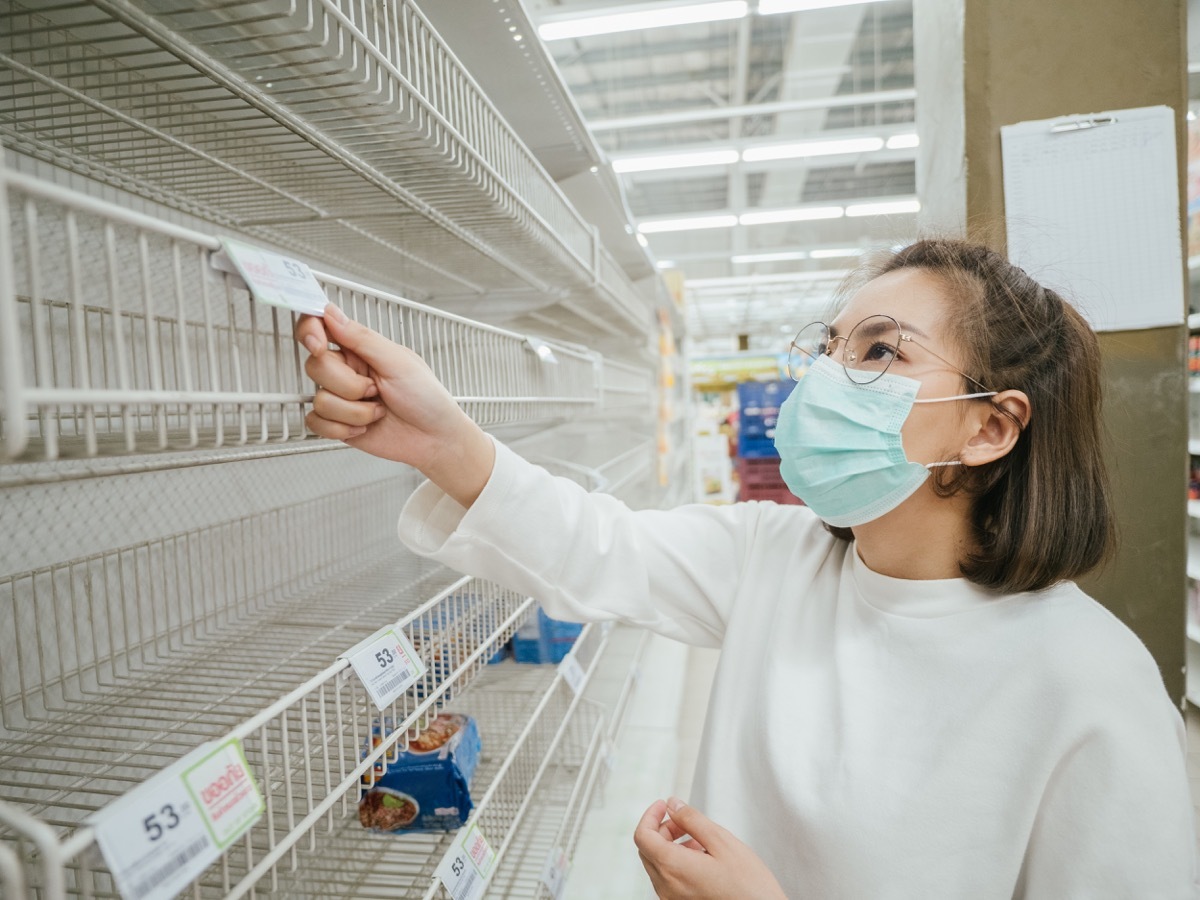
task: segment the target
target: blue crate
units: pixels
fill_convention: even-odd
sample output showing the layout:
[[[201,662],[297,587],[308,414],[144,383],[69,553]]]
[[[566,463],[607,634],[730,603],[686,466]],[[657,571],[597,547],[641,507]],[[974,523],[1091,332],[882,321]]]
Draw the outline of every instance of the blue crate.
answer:
[[[770,437],[749,437],[739,434],[738,443],[738,456],[745,459],[776,458],[780,455],[775,446],[773,433]]]
[[[582,630],[583,624],[564,622],[549,617],[539,606],[536,614],[524,623],[513,638],[513,655],[516,663],[559,663],[569,652]]]
[[[738,385],[739,405],[738,434],[748,439],[773,438],[780,407],[794,387],[795,381],[776,381],[774,382],[745,382]]]

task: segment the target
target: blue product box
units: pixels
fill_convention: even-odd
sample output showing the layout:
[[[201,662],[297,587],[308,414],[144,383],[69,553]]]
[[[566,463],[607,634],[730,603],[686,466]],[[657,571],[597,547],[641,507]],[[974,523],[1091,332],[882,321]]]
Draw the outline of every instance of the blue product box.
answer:
[[[388,762],[386,772],[378,773],[384,767],[377,765],[374,785],[365,790],[359,804],[359,819],[364,828],[393,833],[454,831],[464,824],[473,808],[469,787],[480,758],[481,743],[475,719],[465,715],[442,713],[417,738],[410,740],[408,750],[400,754],[395,762]],[[380,725],[375,725],[371,743],[374,747],[381,739]]]
[[[583,624],[564,622],[551,618],[539,606],[536,613],[528,618],[519,629],[513,639],[513,656],[517,663],[560,663],[571,649],[583,628]]]

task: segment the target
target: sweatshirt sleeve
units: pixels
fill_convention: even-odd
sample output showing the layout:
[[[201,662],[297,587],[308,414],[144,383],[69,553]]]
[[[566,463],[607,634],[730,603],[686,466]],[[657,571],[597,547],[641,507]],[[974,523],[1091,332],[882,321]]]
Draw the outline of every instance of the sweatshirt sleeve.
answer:
[[[1097,688],[1117,702],[1090,729],[1083,731],[1059,762],[1043,793],[1016,895],[1031,900],[1103,900],[1107,898],[1197,898],[1194,825],[1186,768],[1185,730],[1181,718],[1164,691],[1156,669],[1151,662],[1145,678],[1132,678],[1120,685],[1099,675]]]
[[[721,507],[697,504],[668,511],[652,510],[633,511],[612,496],[588,492],[571,480],[554,476],[497,442],[495,467],[482,493],[468,511],[431,483],[421,485],[405,505],[398,524],[400,540],[411,549],[457,570],[489,579],[537,598],[552,617],[572,621],[622,620],[697,646],[720,646],[737,592],[759,515],[759,504],[739,504]]]

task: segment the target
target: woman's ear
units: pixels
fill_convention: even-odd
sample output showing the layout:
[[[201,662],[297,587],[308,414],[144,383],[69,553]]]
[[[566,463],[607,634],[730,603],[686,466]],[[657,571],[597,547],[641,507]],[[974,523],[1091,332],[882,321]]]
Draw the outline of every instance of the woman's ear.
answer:
[[[964,465],[975,466],[993,462],[1010,452],[1018,439],[1022,430],[1027,426],[1031,415],[1031,406],[1026,393],[1016,390],[1007,390],[997,394],[981,416],[973,420],[978,423],[978,429],[968,440],[960,456]]]

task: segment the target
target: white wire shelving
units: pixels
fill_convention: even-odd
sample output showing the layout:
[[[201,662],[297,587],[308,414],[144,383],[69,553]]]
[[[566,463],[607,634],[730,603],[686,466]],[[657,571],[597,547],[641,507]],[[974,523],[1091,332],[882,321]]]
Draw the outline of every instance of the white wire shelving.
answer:
[[[11,147],[379,283],[401,286],[424,299],[501,296],[528,298],[570,327],[644,337],[651,327],[650,307],[604,248],[595,229],[580,216],[411,0],[263,0],[253,3],[207,0],[182,6],[169,0],[58,0],[48,3],[5,1],[0,6],[0,90],[9,98],[0,131]]]
[[[593,675],[583,702],[603,711],[591,732],[576,724],[569,739],[568,752],[560,754],[552,771],[535,794],[506,859],[500,865],[490,886],[489,896],[509,900],[540,900],[554,896],[539,876],[551,854],[573,861],[585,819],[602,789],[615,762],[615,746],[620,740],[629,704],[639,680],[638,667],[650,634],[618,626],[610,638],[603,670]]]
[[[252,302],[240,278],[213,266],[219,239],[164,222],[11,170],[0,169],[0,384],[2,394],[4,453],[9,459],[107,456],[206,447],[268,446],[306,438],[303,417],[314,388],[303,372],[300,349],[291,336],[296,314]],[[489,326],[338,277],[316,273],[328,297],[354,317],[420,353],[470,416],[485,427],[511,422],[561,419],[596,410],[638,410],[650,402],[651,373],[573,345],[549,344],[551,360],[536,352],[535,342],[524,335]]]
[[[385,835],[364,831],[357,818],[357,800],[421,725],[432,706],[442,706],[436,694],[410,708],[380,745],[367,754],[372,725],[379,723],[381,715],[364,704],[352,723],[345,709],[332,701],[297,706],[300,712],[289,720],[279,703],[228,733],[242,737],[253,772],[267,797],[267,812],[255,827],[192,885],[191,896],[237,897],[263,891],[288,897],[446,897],[433,871],[453,840],[453,834]],[[471,664],[479,683],[445,708],[475,716],[484,739],[484,753],[471,789],[476,806],[464,827],[479,825],[502,863],[548,772],[556,780],[564,768],[594,767],[596,743],[606,723],[605,710],[584,704],[556,667],[482,663],[495,644],[480,645]],[[65,842],[56,842],[51,827],[0,801],[0,826],[17,832],[16,853],[6,847],[0,865],[23,852],[26,864],[0,870],[14,885],[25,879],[39,897],[113,895],[113,884],[86,826]],[[574,648],[587,683],[604,650],[607,631],[589,627]],[[580,796],[567,811],[577,833]],[[580,760],[580,735],[588,735],[587,757]]]
[[[384,714],[399,724],[393,748],[445,703],[463,696],[496,648],[511,636],[534,602],[477,579],[460,576],[393,546],[394,494],[409,484],[407,472],[394,481],[375,482],[288,506],[0,578],[0,633],[18,636],[0,664],[0,878],[20,878],[37,897],[104,896],[114,891],[85,818],[205,741],[229,735],[240,737],[268,804],[265,818],[198,882],[197,896],[234,897],[261,890],[278,891],[304,853],[315,853],[311,865],[323,871],[344,854],[317,836],[340,831],[353,816],[358,780],[380,754],[360,760],[360,751],[379,715],[338,655],[390,621],[398,623],[424,658],[428,672]],[[601,475],[612,466],[600,465],[589,487],[626,488],[639,470],[616,458],[625,485]],[[510,719],[513,728],[529,725],[523,712]],[[422,887],[428,887],[430,856],[425,854]],[[557,444],[564,455],[575,445],[564,439]],[[411,854],[409,844],[383,855]],[[651,460],[643,453],[640,470],[648,473]]]

